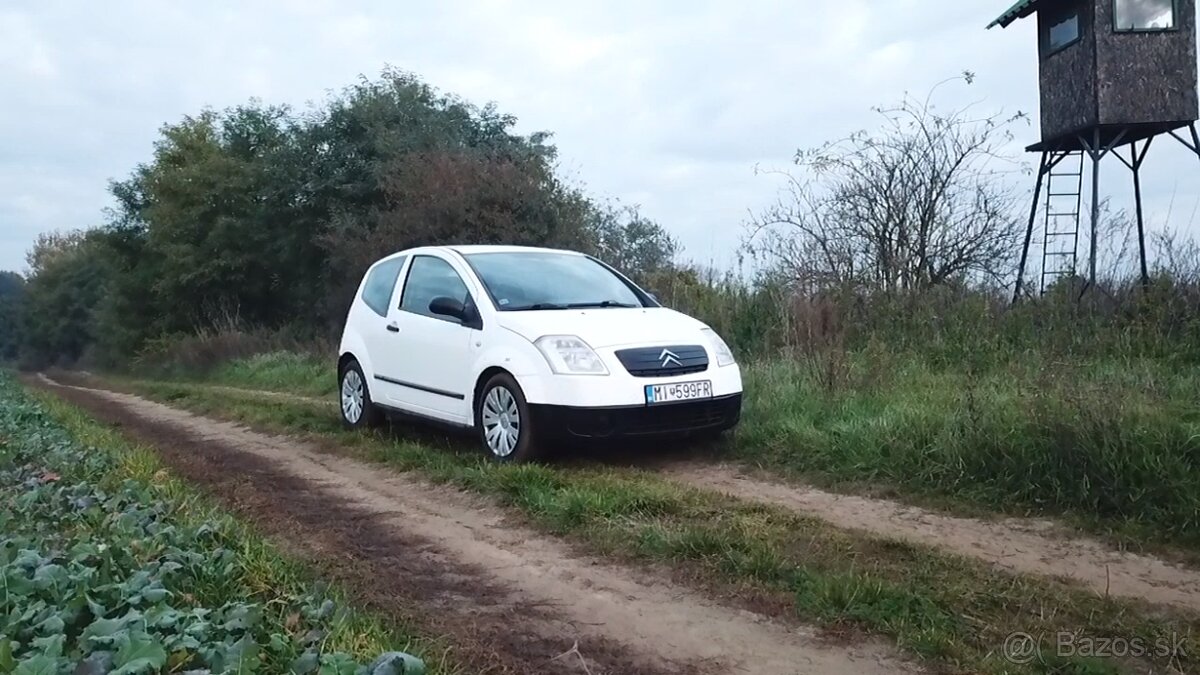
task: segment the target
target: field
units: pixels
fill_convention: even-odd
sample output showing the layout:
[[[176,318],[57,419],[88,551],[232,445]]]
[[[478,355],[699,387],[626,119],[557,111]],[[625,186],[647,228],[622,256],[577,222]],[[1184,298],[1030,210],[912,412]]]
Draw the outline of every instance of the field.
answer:
[[[860,355],[846,367],[850,384],[830,389],[804,360],[754,363],[747,369],[750,397],[744,425],[734,437],[714,447],[600,449],[540,466],[498,467],[482,460],[470,440],[404,425],[378,437],[341,432],[331,400],[332,379],[315,358],[277,352],[234,361],[204,375],[153,380],[57,378],[93,389],[54,389],[131,432],[169,415],[130,393],[295,440],[275,451],[252,451],[274,471],[330,472],[321,485],[400,480],[404,495],[383,486],[383,497],[338,491],[335,502],[408,513],[400,534],[378,533],[379,542],[414,536],[447,556],[446,565],[472,565],[487,606],[497,593],[520,596],[514,607],[550,602],[587,607],[575,583],[547,582],[563,575],[626,597],[625,607],[590,607],[607,618],[604,629],[583,629],[564,618],[506,618],[529,631],[531,644],[504,647],[517,663],[537,652],[548,658],[577,646],[583,666],[601,672],[624,672],[628,647],[646,672],[669,672],[690,657],[755,662],[746,650],[767,650],[780,659],[826,658],[830,672],[847,667],[842,655],[863,649],[886,670],[907,670],[910,658],[937,672],[1040,673],[1190,672],[1200,614],[1200,574],[1184,564],[1196,559],[1194,515],[1195,389],[1145,364],[1116,371],[1090,370],[1078,399],[1055,395],[1036,370],[995,372],[968,382],[950,372],[903,362],[882,367]],[[1165,646],[1119,660],[1052,650],[1055,635]],[[265,442],[170,414],[174,446],[186,437],[244,452]],[[683,617],[704,616],[742,640],[738,645],[715,635],[676,652],[632,637],[660,632],[665,641],[686,631]],[[838,646],[834,651],[778,637],[771,625],[809,627]],[[1005,656],[1010,635],[1039,636],[1042,657],[1028,663]],[[1086,396],[1111,397],[1114,386],[1137,392],[1098,418]],[[509,558],[524,560],[542,581],[490,569]],[[711,606],[749,610],[769,623],[752,629]],[[436,589],[401,599],[427,604],[447,580],[436,574],[421,582]],[[475,617],[472,637],[493,636],[491,621]],[[441,638],[449,644],[466,640],[453,621]],[[212,482],[209,469],[178,469],[202,483]],[[543,672],[577,672],[559,660]],[[481,513],[503,518],[502,536]],[[318,531],[334,527],[320,518],[307,524]],[[669,600],[650,590],[671,583]],[[1171,386],[1144,386],[1157,375]],[[622,577],[648,578],[629,588]]]
[[[206,669],[215,672],[355,673],[367,663],[372,673],[421,673],[425,666],[415,657],[394,653],[401,649],[423,651],[433,645],[405,634],[403,627],[348,607],[338,593],[318,583],[305,566],[266,543],[165,472],[153,451],[129,443],[62,402],[23,394],[12,378],[0,375],[0,521],[4,522],[0,643],[0,670],[28,675],[63,672],[134,673]],[[429,672],[453,672],[438,662]]]

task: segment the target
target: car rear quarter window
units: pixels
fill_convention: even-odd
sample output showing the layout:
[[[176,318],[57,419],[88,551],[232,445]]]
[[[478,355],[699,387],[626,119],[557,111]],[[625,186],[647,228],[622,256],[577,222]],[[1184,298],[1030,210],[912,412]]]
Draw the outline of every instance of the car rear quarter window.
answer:
[[[386,317],[390,300],[401,270],[407,257],[399,257],[384,261],[371,270],[364,285],[362,293],[362,301],[377,314]]]

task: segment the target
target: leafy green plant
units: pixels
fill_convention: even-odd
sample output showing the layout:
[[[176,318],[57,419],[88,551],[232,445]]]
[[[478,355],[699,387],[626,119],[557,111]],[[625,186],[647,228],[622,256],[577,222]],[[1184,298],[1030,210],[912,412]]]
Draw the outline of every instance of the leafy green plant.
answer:
[[[118,456],[79,444],[20,391],[8,376],[0,376],[0,557],[0,671],[37,675],[67,672],[131,674],[170,671],[248,674],[262,672],[380,675],[425,673],[424,663],[404,653],[387,653],[364,665],[353,655],[327,648],[328,637],[347,616],[323,587],[312,587],[293,592],[276,588],[269,597],[257,596],[248,583],[249,562],[240,555],[241,541],[227,519],[182,517],[186,505],[170,499],[152,482],[121,477]]]

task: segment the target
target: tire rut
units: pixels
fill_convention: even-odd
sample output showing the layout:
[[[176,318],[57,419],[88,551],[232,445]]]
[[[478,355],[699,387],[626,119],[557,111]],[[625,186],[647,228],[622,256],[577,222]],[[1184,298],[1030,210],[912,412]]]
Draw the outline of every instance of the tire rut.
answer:
[[[191,444],[190,454],[210,455],[227,470],[249,460],[256,483],[240,490],[259,502],[257,508],[287,510],[288,500],[309,503],[310,518],[295,521],[320,532],[341,529],[379,540],[361,549],[355,564],[387,563],[402,574],[388,577],[396,584],[410,581],[407,573],[419,577],[418,583],[436,590],[415,597],[461,619],[450,628],[460,638],[486,641],[485,648],[506,653],[505,659],[529,664],[516,672],[719,673],[858,675],[922,671],[919,667],[897,656],[892,648],[871,642],[848,646],[828,644],[812,628],[781,624],[753,612],[731,609],[697,592],[642,571],[575,554],[563,543],[507,521],[494,504],[452,488],[432,485],[412,475],[382,470],[352,459],[326,454],[302,441],[265,435],[127,394],[101,389],[59,384],[41,374],[42,382],[75,402],[91,399],[90,409],[120,408],[116,415],[126,427],[153,426]],[[588,660],[574,667],[560,657],[575,645]],[[526,636],[516,645],[504,630]],[[477,629],[481,635],[463,636],[461,632]],[[283,485],[291,490],[267,489]]]
[[[809,487],[756,478],[730,465],[689,462],[662,467],[661,472],[666,477],[697,488],[716,491],[738,499],[780,506],[806,516],[816,517],[838,527],[866,532],[872,535],[926,545],[966,557],[977,559],[1012,572],[1061,578],[1082,585],[1103,596],[1116,596],[1200,611],[1200,572],[1155,557],[1116,550],[1097,540],[1080,537],[1050,520],[1008,518],[992,521],[946,515],[887,500],[836,494]]]

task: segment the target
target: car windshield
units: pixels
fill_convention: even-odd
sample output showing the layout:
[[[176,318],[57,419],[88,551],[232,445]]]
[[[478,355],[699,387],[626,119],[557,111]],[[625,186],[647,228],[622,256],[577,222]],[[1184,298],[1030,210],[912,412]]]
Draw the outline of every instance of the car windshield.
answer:
[[[498,310],[507,311],[626,307],[642,307],[643,303],[637,293],[624,281],[603,265],[588,257],[574,254],[549,252],[494,252],[469,254],[466,258],[490,294]]]

